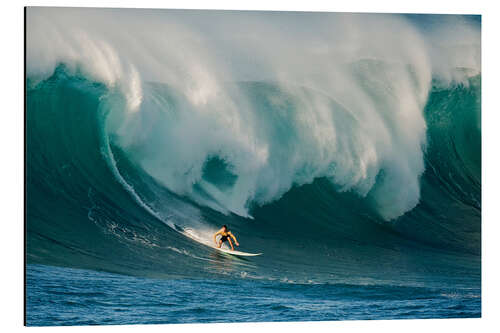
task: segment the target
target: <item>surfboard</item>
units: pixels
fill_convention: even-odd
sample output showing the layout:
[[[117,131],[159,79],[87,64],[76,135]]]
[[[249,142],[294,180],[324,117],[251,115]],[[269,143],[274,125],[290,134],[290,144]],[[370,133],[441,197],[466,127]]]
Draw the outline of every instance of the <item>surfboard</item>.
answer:
[[[262,255],[262,253],[248,253],[240,251],[233,251],[228,249],[222,248],[218,248],[210,244],[211,242],[207,240],[202,239],[190,230],[185,228],[183,228],[174,223],[168,223],[169,226],[175,230],[192,239],[199,243],[229,255],[245,257],[256,256]]]
[[[228,249],[213,247],[215,249],[226,254],[237,256],[258,256],[263,254],[261,253],[248,253],[234,250],[234,251]]]

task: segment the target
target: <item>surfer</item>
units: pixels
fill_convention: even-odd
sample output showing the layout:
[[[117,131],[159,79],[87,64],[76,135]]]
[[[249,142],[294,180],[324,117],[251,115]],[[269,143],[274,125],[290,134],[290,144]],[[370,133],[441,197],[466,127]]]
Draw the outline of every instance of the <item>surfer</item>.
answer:
[[[239,246],[239,244],[236,238],[228,228],[226,225],[223,225],[221,229],[215,233],[213,237],[216,244],[218,248],[221,248],[222,243],[226,241],[228,241],[232,250],[234,251],[234,248],[231,239],[232,238],[237,246]],[[221,235],[221,237],[217,243],[217,235]]]

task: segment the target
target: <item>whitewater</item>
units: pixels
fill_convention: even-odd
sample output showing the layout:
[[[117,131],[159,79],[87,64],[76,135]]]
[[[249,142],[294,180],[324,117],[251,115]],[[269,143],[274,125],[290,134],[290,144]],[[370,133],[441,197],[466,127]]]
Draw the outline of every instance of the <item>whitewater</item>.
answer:
[[[60,296],[78,287],[60,276],[87,276],[91,290],[108,278],[119,289],[145,288],[141,297],[158,288],[199,288],[207,298],[214,282],[223,287],[245,285],[264,297],[266,288],[276,289],[276,297],[287,301],[261,305],[272,315],[245,313],[223,318],[206,314],[211,305],[201,297],[200,315],[189,314],[189,297],[173,305],[171,311],[186,311],[180,320],[165,313],[160,301],[144,319],[119,316],[106,321],[97,314],[83,323],[125,323],[215,321],[308,320],[480,316],[481,212],[481,18],[472,16],[162,10],[136,10],[29,7],[26,14],[26,144],[27,206],[26,225],[29,298],[32,325],[69,324],[70,318],[44,319],[42,294],[48,291],[35,283],[57,277]],[[319,308],[318,318],[309,318],[304,309],[293,308],[298,298],[308,294],[333,306],[337,297],[347,303],[354,292],[365,309],[374,305],[369,285],[375,286],[381,302],[391,300],[390,307],[373,314],[348,307],[334,315],[329,307]],[[242,251],[265,253],[248,261],[218,255],[206,245],[222,224],[228,224],[238,237]],[[421,292],[432,301],[413,311],[414,296]],[[100,304],[116,297],[100,290],[92,301]],[[410,302],[408,311],[396,312],[403,302]],[[250,298],[240,306],[258,309]],[[336,299],[321,299],[325,292]],[[62,309],[54,305],[54,317]]]

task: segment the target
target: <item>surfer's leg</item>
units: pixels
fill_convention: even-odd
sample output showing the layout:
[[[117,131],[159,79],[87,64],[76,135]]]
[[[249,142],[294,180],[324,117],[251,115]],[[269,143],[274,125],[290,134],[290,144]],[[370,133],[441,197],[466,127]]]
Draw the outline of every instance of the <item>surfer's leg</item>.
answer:
[[[231,251],[232,249],[234,252],[234,248],[232,242],[230,238],[228,238],[229,243],[231,247]]]
[[[218,244],[218,248],[221,248],[222,242],[222,240],[219,240]]]

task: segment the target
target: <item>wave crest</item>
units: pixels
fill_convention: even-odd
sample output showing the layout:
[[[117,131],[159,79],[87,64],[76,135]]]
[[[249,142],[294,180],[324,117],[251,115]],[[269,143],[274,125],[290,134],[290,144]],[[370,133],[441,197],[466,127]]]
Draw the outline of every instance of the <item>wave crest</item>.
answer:
[[[478,56],[478,27],[468,23],[446,18],[443,23],[425,22],[424,29],[411,18],[395,15],[347,14],[323,14],[231,12],[163,11],[142,11],[78,9],[30,8],[28,12],[28,75],[50,75],[57,64],[63,62],[72,70],[119,89],[125,98],[125,104],[115,95],[107,96],[108,117],[107,130],[113,141],[125,151],[128,157],[171,191],[223,212],[249,216],[252,204],[262,205],[277,200],[294,186],[310,183],[318,178],[326,177],[341,191],[352,191],[369,199],[382,217],[387,220],[393,219],[416,207],[420,196],[419,176],[424,172],[424,151],[426,143],[426,125],[423,112],[433,77],[440,77],[445,84],[466,80],[468,75],[480,71]],[[466,32],[460,42],[460,54],[447,52],[453,66],[445,66],[440,55],[457,47],[449,42],[449,29],[458,25]],[[458,71],[457,66],[467,66],[471,71]]]

